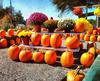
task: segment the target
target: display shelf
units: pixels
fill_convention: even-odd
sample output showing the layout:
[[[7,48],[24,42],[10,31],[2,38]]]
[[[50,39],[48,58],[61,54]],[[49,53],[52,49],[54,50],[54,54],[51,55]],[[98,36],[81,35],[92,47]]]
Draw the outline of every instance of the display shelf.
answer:
[[[71,33],[59,32],[55,32],[51,33],[47,32],[38,32],[40,34],[49,34],[50,35],[55,33],[58,34],[71,34],[71,35],[75,34],[79,34],[81,33],[77,33],[71,32]],[[85,32],[82,33],[85,34]],[[36,33],[36,32],[32,32],[35,33]]]
[[[45,49],[49,50],[62,51],[68,51],[79,52],[80,48],[74,49],[69,49],[65,47],[57,48],[49,47],[37,46],[30,45],[26,45],[24,46],[29,47],[33,49],[35,48],[38,49]]]

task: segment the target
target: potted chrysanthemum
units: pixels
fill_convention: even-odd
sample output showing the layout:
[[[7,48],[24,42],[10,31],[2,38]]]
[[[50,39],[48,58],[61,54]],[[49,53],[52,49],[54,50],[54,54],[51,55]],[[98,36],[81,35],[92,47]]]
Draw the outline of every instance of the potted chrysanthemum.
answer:
[[[33,32],[40,32],[41,30],[41,25],[44,24],[42,23],[48,19],[48,18],[45,14],[37,12],[32,14],[31,15],[26,21],[26,25],[30,25],[33,26]]]

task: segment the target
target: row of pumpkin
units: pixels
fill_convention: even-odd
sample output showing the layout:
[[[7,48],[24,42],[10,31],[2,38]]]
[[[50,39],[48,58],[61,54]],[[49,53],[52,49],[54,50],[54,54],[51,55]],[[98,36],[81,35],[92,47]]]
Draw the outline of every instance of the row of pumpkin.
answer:
[[[8,50],[8,56],[11,60],[16,61],[20,60],[20,61],[25,63],[30,61],[31,60],[38,63],[41,62],[45,61],[46,63],[51,65],[52,64],[56,63],[57,57],[57,52],[53,50],[47,50],[43,53],[42,51],[38,51],[30,50],[29,48],[25,48],[25,46],[23,45],[18,45],[20,46],[14,45],[13,45],[9,47]],[[92,47],[88,50],[88,52],[83,53],[80,58],[80,62],[83,66],[87,67],[91,65],[93,63],[95,56],[95,49],[96,48]],[[74,56],[72,51],[66,51],[62,53],[60,58],[60,62],[63,67],[69,67],[73,66],[74,62]],[[100,53],[100,50],[96,49],[96,53]]]

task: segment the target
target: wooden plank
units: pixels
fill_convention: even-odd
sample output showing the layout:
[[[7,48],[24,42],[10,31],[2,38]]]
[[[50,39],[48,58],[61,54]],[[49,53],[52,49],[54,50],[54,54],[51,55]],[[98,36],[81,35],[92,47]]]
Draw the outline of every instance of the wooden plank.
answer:
[[[79,52],[80,48],[76,49],[69,49],[65,47],[57,48],[49,47],[37,46],[30,45],[26,45],[24,46],[28,47],[32,49],[36,48],[37,49],[45,49],[49,50],[62,51],[68,51]]]

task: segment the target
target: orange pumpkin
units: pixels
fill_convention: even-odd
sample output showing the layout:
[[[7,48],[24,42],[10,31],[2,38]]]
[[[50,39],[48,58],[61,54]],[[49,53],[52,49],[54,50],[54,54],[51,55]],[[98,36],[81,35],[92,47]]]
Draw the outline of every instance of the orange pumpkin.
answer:
[[[51,50],[49,50],[45,52],[45,56],[44,59],[47,64],[54,64],[56,62],[57,56],[56,52]]]
[[[30,50],[26,49],[25,50],[21,50],[19,54],[19,60],[22,62],[29,62],[31,60],[32,56],[32,54]]]
[[[95,30],[97,29],[93,30],[93,35],[97,35],[97,30]]]
[[[97,41],[100,42],[100,35],[98,36],[97,37]]]
[[[93,63],[94,59],[94,54],[91,54],[87,52],[86,52],[82,54],[80,60],[81,64],[84,66],[88,67]]]
[[[15,42],[12,38],[10,41],[10,45],[14,45],[15,43]]]
[[[96,54],[94,53],[100,54],[100,49],[95,48],[97,49],[94,48],[94,47],[90,47],[92,48],[89,48],[88,53],[89,53]]]
[[[33,62],[42,62],[44,57],[43,53],[41,52],[33,52],[32,59],[33,60],[35,61]]]
[[[15,61],[19,60],[19,53],[20,51],[18,46],[17,45],[13,45],[9,47],[8,50],[8,56],[11,60]]]
[[[83,50],[83,43],[81,41],[79,46],[81,50],[82,48]]]
[[[90,41],[95,42],[96,40],[96,36],[95,35],[91,35],[90,37]]]
[[[41,39],[41,45],[44,46],[45,46],[45,47],[50,45],[50,36],[46,34],[44,34]]]
[[[84,37],[85,42],[86,41],[89,41],[90,40],[90,36],[86,34]]]
[[[71,67],[73,65],[74,61],[74,59],[73,52],[69,51],[64,52],[61,56],[61,57],[60,61],[62,66],[65,67]]]
[[[77,21],[74,27],[74,31],[77,32],[84,32],[84,23],[78,22]]]
[[[81,39],[79,40],[84,40],[84,35],[85,34],[81,33],[79,38]]]
[[[0,30],[0,37],[3,37],[1,38],[5,37],[6,33],[6,31],[4,30]]]
[[[8,36],[13,36],[14,34],[14,29],[8,29],[7,33],[8,31]]]
[[[91,35],[93,31],[94,30],[89,30],[85,33],[88,35]]]
[[[79,71],[78,73],[77,70],[72,70],[68,72],[67,75],[67,80],[65,81],[82,81],[85,76],[84,73]]]
[[[52,34],[50,40],[50,45],[55,48],[61,47],[62,43],[62,38],[60,34]]]
[[[15,40],[17,45],[19,45],[21,43],[21,39],[18,37],[17,36],[16,40]]]
[[[7,47],[7,40],[4,38],[0,40],[0,47],[4,47],[2,48]]]
[[[65,43],[66,47],[71,49],[78,48],[80,43],[79,38],[78,40],[77,36],[72,36],[68,37],[65,41]]]
[[[41,41],[41,34],[37,33],[35,33],[31,35],[31,40],[33,45],[39,45]]]

